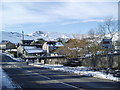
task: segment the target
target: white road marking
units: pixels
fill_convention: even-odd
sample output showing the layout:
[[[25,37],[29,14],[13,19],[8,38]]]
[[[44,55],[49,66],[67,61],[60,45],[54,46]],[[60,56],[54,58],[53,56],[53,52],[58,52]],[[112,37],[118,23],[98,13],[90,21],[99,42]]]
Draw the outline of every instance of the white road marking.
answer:
[[[50,78],[46,76],[40,75],[40,76],[50,80],[52,78]]]
[[[57,80],[54,80],[65,85],[75,88],[80,88],[75,86],[62,82],[61,82]],[[50,78],[46,76],[40,75],[40,76],[50,80],[52,78]]]
[[[38,73],[32,73],[34,74],[38,74],[40,76],[50,80],[52,78],[50,78],[46,76],[41,75]],[[27,72],[31,72],[33,71],[27,70]]]
[[[62,82],[58,81],[59,80],[53,80],[55,81],[68,86],[74,88],[80,88],[75,86]],[[49,80],[52,79],[46,76],[44,76],[38,73],[34,73],[34,74],[38,74],[38,75],[47,79]],[[33,72],[29,70],[28,70],[28,72]]]
[[[80,88],[75,86],[62,82],[59,82],[61,83],[68,86],[75,88]]]

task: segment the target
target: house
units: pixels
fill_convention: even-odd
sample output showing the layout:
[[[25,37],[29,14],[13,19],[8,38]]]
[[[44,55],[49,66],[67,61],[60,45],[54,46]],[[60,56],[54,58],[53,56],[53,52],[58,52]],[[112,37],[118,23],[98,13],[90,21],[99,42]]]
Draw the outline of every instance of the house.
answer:
[[[17,56],[20,57],[31,57],[42,56],[46,55],[46,50],[44,50],[42,49],[42,45],[39,44],[39,45],[30,44],[35,41],[31,40],[22,40],[19,44],[17,50]]]
[[[29,45],[25,46],[26,45],[22,46],[19,46],[17,49],[18,53],[17,51],[18,56],[27,57],[32,57],[41,56],[45,56],[46,54],[46,50],[44,50],[40,47],[39,47],[36,45]]]
[[[58,48],[64,46],[61,42],[52,41],[48,41],[44,43],[42,48],[45,50],[47,50],[47,53],[51,53]]]
[[[6,42],[1,42],[0,45],[0,49],[4,50],[9,49],[15,49],[16,47],[16,45],[15,44],[10,42],[11,41],[4,41]]]
[[[35,41],[33,40],[21,40],[19,44],[22,45],[29,45],[33,42]]]

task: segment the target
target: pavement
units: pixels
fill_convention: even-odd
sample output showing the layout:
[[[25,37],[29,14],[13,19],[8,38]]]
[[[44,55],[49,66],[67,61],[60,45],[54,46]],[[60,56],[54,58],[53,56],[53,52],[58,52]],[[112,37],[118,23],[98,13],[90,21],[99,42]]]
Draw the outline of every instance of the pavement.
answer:
[[[2,60],[0,60],[0,65],[2,65],[2,69],[4,70],[14,83],[18,84],[21,87],[17,87],[15,88],[26,89],[58,89],[90,89],[102,89],[116,90],[120,90],[120,84],[119,84],[116,82],[109,80],[98,79],[96,78],[84,76],[77,75],[72,73],[57,71],[55,71],[41,67],[37,67],[31,66],[26,64],[26,62],[18,62],[14,60],[10,57],[5,55],[6,54],[0,54],[0,55],[2,58]]]
[[[1,69],[1,66],[0,68],[0,74],[1,72],[0,77],[0,82],[1,82],[0,86],[0,90],[3,88],[5,89],[10,88],[12,88],[14,90],[16,89],[14,88],[21,87],[13,82],[12,81],[10,77],[8,76],[6,72],[3,72],[5,71]]]

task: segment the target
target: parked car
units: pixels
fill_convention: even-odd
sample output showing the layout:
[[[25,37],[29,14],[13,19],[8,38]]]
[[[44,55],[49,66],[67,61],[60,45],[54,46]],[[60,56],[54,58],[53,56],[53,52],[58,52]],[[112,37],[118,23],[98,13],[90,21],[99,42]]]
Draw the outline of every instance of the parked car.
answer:
[[[115,77],[119,77],[120,79],[120,70],[115,70],[115,74],[114,75]]]
[[[81,62],[78,60],[76,60],[72,59],[74,60],[69,60],[63,64],[65,65],[63,66],[68,66],[72,67],[81,66]]]
[[[120,54],[120,50],[116,50],[115,49],[114,54]]]

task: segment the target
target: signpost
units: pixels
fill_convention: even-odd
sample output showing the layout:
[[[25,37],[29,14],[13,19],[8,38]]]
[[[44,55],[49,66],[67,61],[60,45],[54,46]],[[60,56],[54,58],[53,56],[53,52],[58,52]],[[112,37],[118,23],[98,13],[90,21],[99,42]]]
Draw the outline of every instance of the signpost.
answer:
[[[112,61],[107,59],[111,59],[108,57],[108,50],[111,49],[112,49],[112,39],[103,39],[102,42],[102,46],[105,50],[106,48],[106,59],[108,60],[109,64],[108,63],[109,67],[110,69],[111,67]],[[111,55],[112,55],[112,54],[111,53]]]
[[[111,49],[112,47],[112,39],[103,39],[102,44],[103,48],[106,49]]]

